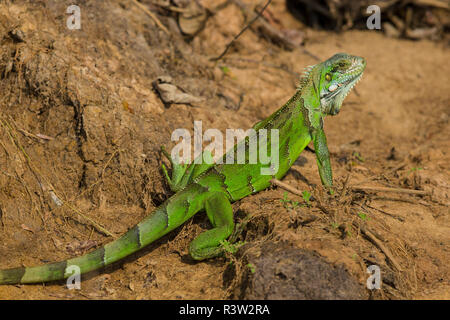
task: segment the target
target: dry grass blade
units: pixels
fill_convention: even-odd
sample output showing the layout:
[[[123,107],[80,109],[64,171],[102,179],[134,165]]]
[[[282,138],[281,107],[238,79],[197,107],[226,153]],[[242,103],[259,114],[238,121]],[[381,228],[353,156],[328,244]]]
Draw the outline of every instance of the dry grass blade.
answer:
[[[160,21],[154,13],[153,13],[149,10],[141,3],[136,0],[132,0],[132,2],[145,12],[156,24],[156,25],[168,35],[169,35],[169,31],[168,30]]]

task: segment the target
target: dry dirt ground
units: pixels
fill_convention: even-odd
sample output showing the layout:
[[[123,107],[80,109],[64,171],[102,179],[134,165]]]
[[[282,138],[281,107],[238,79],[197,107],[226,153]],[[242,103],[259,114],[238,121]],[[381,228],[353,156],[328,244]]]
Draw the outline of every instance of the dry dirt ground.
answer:
[[[204,129],[248,128],[276,110],[294,93],[298,76],[304,67],[319,62],[301,48],[289,51],[270,42],[255,30],[247,30],[223,59],[213,63],[209,58],[218,55],[245,24],[243,13],[233,3],[212,13],[201,32],[188,42],[183,38],[174,19],[157,7],[147,7],[159,14],[168,34],[131,1],[79,1],[82,9],[82,30],[67,30],[65,10],[72,1],[3,1],[0,10],[0,268],[35,265],[69,258],[111,241],[136,223],[171,194],[161,173],[159,145],[173,146],[170,133],[178,127],[192,130],[194,120],[202,120]],[[0,299],[219,299],[260,297],[255,291],[264,271],[274,269],[261,264],[274,260],[266,248],[287,248],[291,261],[296,261],[291,249],[313,251],[331,266],[349,274],[363,292],[360,298],[389,299],[450,299],[450,221],[449,214],[450,140],[449,47],[439,42],[391,39],[376,31],[349,31],[341,34],[306,29],[285,10],[284,0],[271,3],[271,13],[288,29],[303,29],[307,38],[305,49],[323,60],[338,52],[346,52],[367,58],[367,68],[363,79],[347,98],[339,115],[324,120],[337,190],[335,196],[328,196],[321,189],[313,152],[305,150],[283,181],[300,190],[314,195],[307,204],[301,197],[274,187],[233,204],[238,221],[249,217],[247,228],[241,237],[246,243],[237,254],[204,262],[193,262],[187,254],[188,243],[210,225],[204,214],[199,214],[179,229],[138,253],[83,279],[81,290],[70,291],[62,284],[0,286]],[[192,104],[163,104],[152,83],[160,76],[172,76],[172,82],[187,93],[202,100]],[[383,282],[380,290],[365,290],[367,265],[380,265]],[[359,191],[353,189],[356,185],[424,190],[428,195]],[[213,11],[216,1],[200,1]],[[320,269],[313,276],[321,280]]]

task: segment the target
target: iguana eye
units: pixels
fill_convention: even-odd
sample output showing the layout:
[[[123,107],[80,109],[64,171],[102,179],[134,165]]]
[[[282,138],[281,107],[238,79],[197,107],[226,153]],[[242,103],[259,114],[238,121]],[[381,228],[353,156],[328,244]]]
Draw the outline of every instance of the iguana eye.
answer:
[[[332,78],[330,73],[328,73],[325,75],[325,79],[328,81],[332,80],[330,79]]]

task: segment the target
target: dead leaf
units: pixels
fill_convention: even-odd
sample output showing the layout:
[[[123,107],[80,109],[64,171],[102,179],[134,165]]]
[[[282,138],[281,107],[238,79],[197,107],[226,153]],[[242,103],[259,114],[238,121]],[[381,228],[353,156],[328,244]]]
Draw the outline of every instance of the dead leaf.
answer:
[[[162,76],[157,78],[157,80],[153,83],[155,88],[158,92],[160,96],[162,101],[169,104],[173,103],[178,104],[193,104],[202,102],[205,99],[196,97],[182,91],[178,87],[171,83],[172,82],[172,78],[168,76]]]
[[[127,101],[123,101],[122,103],[124,110],[128,111],[129,113],[133,114],[135,113],[133,109],[133,108],[130,107],[128,102]]]
[[[34,233],[34,230],[26,225],[25,224],[21,224],[22,229],[23,229],[30,232]]]
[[[66,250],[71,253],[74,254],[79,254],[84,252],[96,246],[97,245],[97,241],[91,240],[87,240],[85,241],[75,241],[67,244],[66,246]]]

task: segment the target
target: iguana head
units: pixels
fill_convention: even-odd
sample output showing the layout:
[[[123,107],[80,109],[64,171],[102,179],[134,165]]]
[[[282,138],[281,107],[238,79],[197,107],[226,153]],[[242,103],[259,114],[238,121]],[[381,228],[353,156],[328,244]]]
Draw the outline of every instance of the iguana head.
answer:
[[[315,66],[315,79],[313,79],[316,91],[320,98],[320,103],[323,114],[336,115],[340,110],[343,100],[354,86],[360,79],[367,63],[364,58],[342,53],[338,53],[327,60]]]

